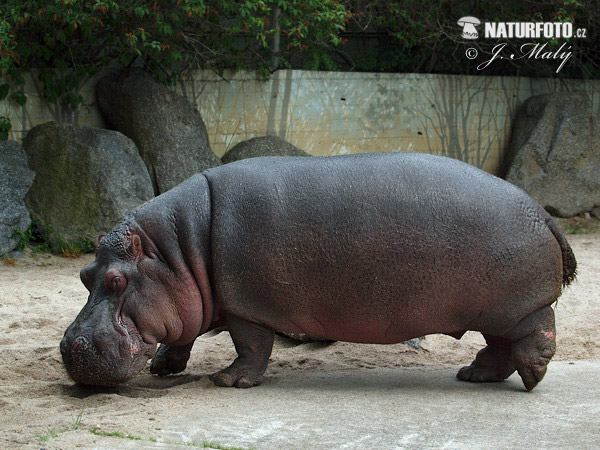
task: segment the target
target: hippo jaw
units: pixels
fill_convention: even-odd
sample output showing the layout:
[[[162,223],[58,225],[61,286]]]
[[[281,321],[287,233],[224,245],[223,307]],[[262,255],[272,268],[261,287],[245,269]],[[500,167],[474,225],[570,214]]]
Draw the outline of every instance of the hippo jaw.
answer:
[[[156,343],[145,343],[134,324],[130,319],[121,320],[117,315],[112,313],[114,303],[107,299],[96,303],[90,301],[66,331],[60,345],[60,349],[65,367],[69,375],[75,382],[86,385],[111,386],[126,382],[143,369],[148,359],[152,358],[156,350]]]

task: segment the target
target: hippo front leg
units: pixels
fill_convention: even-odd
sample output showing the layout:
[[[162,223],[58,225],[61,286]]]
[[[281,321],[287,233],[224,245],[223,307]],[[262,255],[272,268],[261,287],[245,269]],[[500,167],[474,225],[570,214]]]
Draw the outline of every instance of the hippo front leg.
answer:
[[[214,374],[210,378],[217,386],[246,388],[261,384],[263,374],[267,367],[273,344],[274,338],[273,330],[258,324],[250,322],[236,316],[228,315],[227,319],[231,336],[238,356],[228,368]]]
[[[186,368],[194,342],[183,346],[171,347],[165,344],[161,344],[152,361],[150,368],[151,373],[161,376],[165,376],[171,374],[181,373]]]

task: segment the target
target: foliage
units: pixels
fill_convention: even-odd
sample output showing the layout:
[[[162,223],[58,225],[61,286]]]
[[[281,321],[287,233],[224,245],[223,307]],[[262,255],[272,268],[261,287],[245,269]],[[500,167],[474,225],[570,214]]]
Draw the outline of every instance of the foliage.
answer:
[[[232,0],[172,0],[166,1],[118,0],[4,0],[0,18],[0,72],[11,80],[12,100],[20,104],[26,100],[22,91],[23,72],[34,70],[43,98],[50,103],[58,102],[76,109],[82,102],[79,90],[85,81],[107,67],[126,67],[133,64],[143,66],[162,81],[170,81],[183,70],[190,67],[202,67],[221,70],[225,68],[272,68],[274,52],[278,63],[284,63],[289,54],[307,49],[311,44],[336,45],[341,41],[338,36],[348,18],[344,8],[337,0],[303,0],[281,1],[247,0],[241,2]],[[277,34],[281,48],[274,48],[272,44]],[[1,85],[0,93],[8,94],[6,85]],[[276,12],[278,18],[275,24],[272,19]]]
[[[199,443],[193,442],[185,442],[185,443],[170,441],[161,441],[162,444],[166,444],[172,447],[188,447],[203,448],[221,450],[242,450],[242,448],[226,446],[211,442],[203,442]],[[104,431],[96,428],[92,428],[88,431],[96,436],[113,437],[130,440],[140,441],[140,440],[158,443],[158,439],[151,437],[147,438],[118,431]]]
[[[28,246],[32,239],[33,235],[32,227],[31,226],[26,230],[22,230],[16,229],[15,232],[19,237],[19,241],[16,248],[17,251],[21,251],[23,250]]]
[[[12,127],[12,124],[9,117],[4,116],[0,116],[0,140],[7,140],[8,138],[8,134]]]
[[[170,81],[186,68],[236,69],[245,68],[269,71],[279,67],[318,69],[349,69],[374,71],[460,73],[472,71],[472,66],[465,62],[457,19],[468,14],[490,21],[547,22],[569,21],[588,29],[588,39],[572,40],[576,64],[569,64],[569,76],[598,77],[600,66],[595,31],[600,24],[600,12],[590,0],[515,0],[493,3],[477,1],[366,0],[170,0],[166,1],[130,0],[3,0],[4,7],[0,12],[0,72],[8,76],[13,94],[11,100],[19,104],[24,101],[22,72],[35,69],[44,98],[50,102],[59,101],[76,108],[82,100],[77,91],[84,81],[104,68],[142,65],[162,81]],[[530,61],[518,66],[508,61],[493,67],[500,74],[548,75],[549,65],[543,61]],[[493,40],[480,40],[472,44],[489,51],[497,43]],[[7,85],[0,85],[0,100],[8,95]],[[522,42],[513,39],[512,45],[517,48]]]
[[[33,254],[44,253],[50,252],[50,247],[45,236],[46,232],[37,220],[33,220],[27,230],[21,230],[17,229],[16,233],[19,237],[19,242],[16,249],[18,251],[23,251],[26,247],[31,246]]]
[[[173,82],[182,71],[191,68],[208,68],[220,72],[224,69],[253,69],[266,76],[278,68],[469,74],[480,74],[475,65],[466,61],[464,51],[471,44],[487,55],[498,41],[491,39],[466,42],[461,39],[457,19],[470,14],[488,21],[569,21],[588,30],[588,38],[567,40],[573,48],[573,56],[559,76],[585,78],[600,78],[600,57],[597,31],[600,27],[600,8],[591,0],[512,0],[500,2],[441,0],[242,0],[2,0],[0,20],[0,100],[8,100],[14,105],[24,105],[27,99],[24,90],[24,73],[33,72],[36,86],[44,100],[75,111],[81,104],[80,88],[90,78],[107,68],[142,66],[162,82]],[[507,59],[485,69],[485,75],[555,76],[553,65],[543,60],[523,59],[516,63]],[[10,124],[9,119],[0,115],[0,139],[6,139]],[[517,49],[524,42],[512,39],[508,51]],[[563,42],[549,41],[556,47]]]
[[[58,432],[54,429],[49,429],[48,434],[42,435],[38,435],[37,438],[40,442],[48,442],[51,438],[55,438],[59,436]]]
[[[78,241],[73,243],[64,240],[60,240],[52,246],[52,250],[57,253],[67,258],[76,258],[80,257],[84,253],[91,253],[95,251],[96,247],[90,239],[86,238],[83,238]]]
[[[73,424],[72,427],[73,430],[77,430],[80,428],[82,419],[83,417],[83,412],[80,412],[75,419]]]
[[[99,436],[110,437],[116,437],[124,439],[135,440],[143,440],[143,438],[139,436],[129,434],[117,431],[108,432],[94,428],[93,428],[89,430],[92,434]]]
[[[584,215],[567,218],[562,218],[556,217],[554,218],[558,223],[561,229],[567,234],[593,234],[600,233],[600,221],[596,218]]]
[[[104,68],[141,65],[162,81],[171,81],[186,68],[237,69],[244,68],[261,70],[264,74],[279,67],[334,70],[339,69],[408,72],[468,73],[473,67],[465,62],[457,19],[465,15],[474,15],[488,21],[570,21],[589,30],[590,37],[573,42],[577,64],[569,64],[571,76],[598,76],[599,68],[596,37],[591,36],[600,23],[600,11],[588,0],[513,0],[505,2],[409,0],[218,0],[49,0],[4,0],[0,15],[0,74],[6,75],[8,82],[0,85],[0,100],[7,97],[18,105],[25,102],[23,72],[35,70],[37,83],[45,100],[76,108],[82,101],[79,91],[81,84]],[[527,61],[526,67],[520,66],[521,73],[543,76],[550,66],[543,62]],[[518,68],[507,61],[494,67],[499,74],[518,73]],[[476,44],[489,50],[496,42],[479,40]]]
[[[33,220],[31,224],[27,230],[16,230],[16,234],[20,237],[16,250],[21,251],[30,246],[33,255],[44,253],[52,253],[61,255],[65,257],[75,258],[80,256],[84,253],[90,253],[95,251],[96,247],[93,241],[87,238],[83,238],[75,242],[69,242],[63,239],[55,233],[50,225],[43,226],[38,220]]]

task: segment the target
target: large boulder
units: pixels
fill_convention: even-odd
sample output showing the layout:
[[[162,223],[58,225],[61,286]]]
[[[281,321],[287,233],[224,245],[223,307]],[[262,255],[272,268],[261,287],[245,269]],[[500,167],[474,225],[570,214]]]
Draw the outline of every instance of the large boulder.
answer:
[[[147,73],[137,68],[116,74],[110,74],[100,79],[96,86],[96,102],[108,126],[123,133],[135,142],[152,178],[156,195],[162,193],[177,185],[195,173],[220,165],[220,161],[210,148],[206,128],[198,110],[185,98],[157,82]]]
[[[31,222],[29,213],[24,203],[24,197],[34,181],[35,173],[28,168],[26,156],[20,144],[13,141],[0,141],[0,255],[4,255],[16,248],[19,242],[19,236],[17,231],[26,231]]]
[[[23,143],[31,167],[36,173],[36,178],[26,198],[27,203],[33,218],[38,220],[53,250],[64,251],[73,246],[78,249],[86,238],[93,240],[100,234],[109,232],[131,209],[154,197],[150,177],[134,143],[120,132],[50,122],[35,127],[29,131]]]
[[[514,121],[508,156],[509,162],[506,179],[510,182],[520,187],[529,194],[551,213],[563,217],[569,217],[591,210],[600,203],[600,134],[595,127],[590,101],[584,93],[554,93],[531,97],[520,108]]]
[[[221,159],[223,163],[228,163],[242,159],[263,156],[312,156],[288,142],[276,136],[265,136],[254,138],[238,143],[225,154]]]

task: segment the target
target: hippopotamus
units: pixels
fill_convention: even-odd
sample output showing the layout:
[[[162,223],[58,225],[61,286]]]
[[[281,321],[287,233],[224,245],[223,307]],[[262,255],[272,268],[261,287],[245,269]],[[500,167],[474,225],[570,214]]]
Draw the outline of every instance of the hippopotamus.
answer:
[[[443,333],[459,339],[468,329],[482,333],[487,345],[456,376],[461,380],[479,382],[506,380],[516,369],[528,391],[542,379],[555,350],[554,302],[575,276],[576,260],[567,240],[551,216],[523,191],[505,181],[465,163],[445,157],[406,153],[380,153],[325,157],[265,157],[242,160],[196,174],[173,189],[134,209],[110,233],[100,238],[95,260],[81,271],[81,280],[90,293],[86,304],[65,333],[60,348],[66,368],[73,381],[93,385],[112,385],[130,380],[152,358],[151,372],[162,375],[184,370],[195,338],[218,326],[227,325],[238,356],[230,366],[210,377],[217,386],[251,387],[260,383],[269,361],[276,332],[308,335],[334,341],[391,344],[434,333]]]

